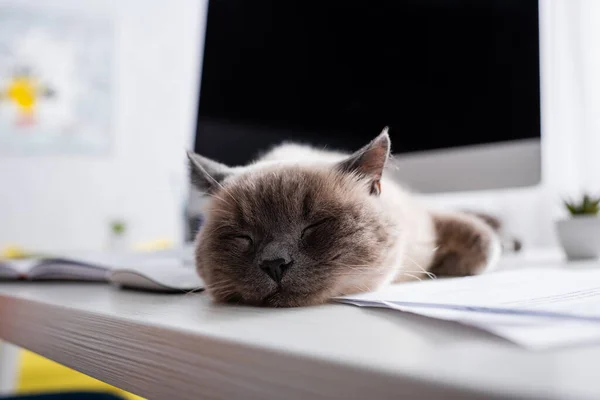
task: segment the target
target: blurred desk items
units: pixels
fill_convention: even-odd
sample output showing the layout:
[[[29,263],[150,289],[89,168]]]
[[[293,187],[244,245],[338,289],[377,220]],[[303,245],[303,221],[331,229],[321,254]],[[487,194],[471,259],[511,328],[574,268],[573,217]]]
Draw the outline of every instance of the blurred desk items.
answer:
[[[76,254],[54,257],[41,257],[0,260],[0,281],[18,280],[39,281],[43,280],[68,281],[109,282],[119,286],[149,290],[182,292],[201,288],[202,284],[191,263],[191,249],[186,248],[148,253],[114,253]]]

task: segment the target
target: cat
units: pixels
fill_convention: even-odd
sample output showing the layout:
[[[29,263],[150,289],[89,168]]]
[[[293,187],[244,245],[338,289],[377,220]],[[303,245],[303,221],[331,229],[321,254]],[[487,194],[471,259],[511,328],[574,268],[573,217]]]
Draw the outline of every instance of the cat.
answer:
[[[205,212],[205,221],[197,235],[195,257],[197,270],[205,283],[208,294],[217,302],[231,302],[274,307],[290,307],[322,304],[337,296],[375,290],[387,284],[431,276],[463,276],[481,273],[494,267],[501,251],[500,241],[492,226],[478,216],[460,212],[444,212],[430,210],[386,174],[391,144],[387,129],[353,154],[318,150],[306,145],[284,144],[271,150],[250,165],[230,167],[193,153],[188,153],[192,185],[209,196]]]

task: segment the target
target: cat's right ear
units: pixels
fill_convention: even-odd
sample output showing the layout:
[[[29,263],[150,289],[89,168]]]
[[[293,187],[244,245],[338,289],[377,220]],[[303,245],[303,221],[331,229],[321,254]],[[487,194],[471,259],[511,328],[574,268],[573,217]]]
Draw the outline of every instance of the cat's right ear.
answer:
[[[201,192],[211,193],[217,190],[225,179],[232,174],[232,169],[228,166],[207,158],[192,152],[188,151],[187,155],[189,163],[190,177],[192,185]]]
[[[379,195],[381,190],[380,182],[386,162],[390,156],[390,140],[387,126],[378,136],[365,146],[337,165],[337,168],[343,172],[356,174],[369,181],[371,194]]]

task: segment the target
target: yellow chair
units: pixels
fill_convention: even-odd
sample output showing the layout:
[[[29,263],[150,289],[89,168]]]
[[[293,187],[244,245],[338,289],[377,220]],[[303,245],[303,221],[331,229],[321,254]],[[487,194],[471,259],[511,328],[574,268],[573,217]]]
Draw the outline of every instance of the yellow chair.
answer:
[[[22,350],[19,359],[19,371],[16,389],[17,394],[50,393],[54,392],[77,391],[86,391],[105,392],[115,394],[130,400],[144,400],[140,397],[126,392],[83,374],[61,365],[43,357],[28,351]]]

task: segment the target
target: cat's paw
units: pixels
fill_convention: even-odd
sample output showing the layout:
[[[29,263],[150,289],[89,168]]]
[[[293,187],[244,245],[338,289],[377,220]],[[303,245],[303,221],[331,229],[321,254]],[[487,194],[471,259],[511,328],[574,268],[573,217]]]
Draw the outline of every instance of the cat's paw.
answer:
[[[496,267],[502,250],[500,238],[492,228],[478,217],[462,213],[450,213],[444,214],[440,213],[432,215],[436,232],[437,248],[429,271],[439,276],[466,276],[478,274],[491,270]]]

